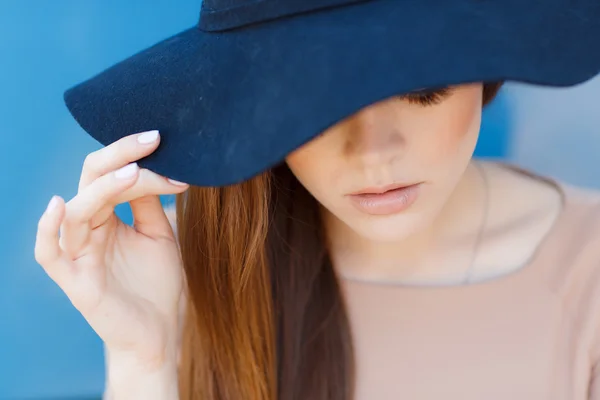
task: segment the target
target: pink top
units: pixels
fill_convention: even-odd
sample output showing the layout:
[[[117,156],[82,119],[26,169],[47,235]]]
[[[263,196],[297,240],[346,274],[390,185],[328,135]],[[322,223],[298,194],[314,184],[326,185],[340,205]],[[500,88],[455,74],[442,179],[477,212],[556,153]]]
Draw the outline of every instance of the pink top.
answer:
[[[600,400],[600,194],[591,194],[560,183],[565,199],[563,211],[527,266],[508,275],[485,282],[461,286],[431,287],[389,286],[346,280],[342,282],[354,336],[357,361],[356,400],[456,400]]]

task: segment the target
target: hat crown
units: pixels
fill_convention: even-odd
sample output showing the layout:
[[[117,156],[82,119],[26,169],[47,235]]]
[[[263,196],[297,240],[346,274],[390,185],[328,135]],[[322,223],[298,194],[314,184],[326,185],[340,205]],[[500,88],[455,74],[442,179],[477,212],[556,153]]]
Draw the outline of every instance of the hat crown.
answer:
[[[249,24],[267,21],[273,19],[321,9],[348,5],[360,2],[373,1],[371,0],[203,0],[201,9],[199,25],[200,29],[207,31],[217,31],[237,28]]]

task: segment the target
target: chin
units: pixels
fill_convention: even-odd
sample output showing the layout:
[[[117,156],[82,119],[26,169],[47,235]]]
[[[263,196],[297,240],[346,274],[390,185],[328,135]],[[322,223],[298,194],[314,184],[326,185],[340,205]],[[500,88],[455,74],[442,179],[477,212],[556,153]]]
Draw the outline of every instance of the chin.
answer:
[[[385,216],[368,216],[344,221],[357,235],[367,240],[381,242],[397,242],[402,241],[422,230],[426,228],[429,224],[421,213],[407,213]]]

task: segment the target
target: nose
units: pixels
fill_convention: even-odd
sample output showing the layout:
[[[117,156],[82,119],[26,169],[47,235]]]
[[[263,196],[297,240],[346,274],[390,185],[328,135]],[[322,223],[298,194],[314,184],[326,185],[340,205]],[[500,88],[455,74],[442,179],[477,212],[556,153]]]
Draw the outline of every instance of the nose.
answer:
[[[345,151],[347,157],[358,159],[365,166],[373,166],[384,165],[392,162],[396,158],[401,156],[405,147],[405,138],[398,123],[398,118],[394,111],[380,104],[368,107],[357,113],[350,121],[350,126],[347,132]]]

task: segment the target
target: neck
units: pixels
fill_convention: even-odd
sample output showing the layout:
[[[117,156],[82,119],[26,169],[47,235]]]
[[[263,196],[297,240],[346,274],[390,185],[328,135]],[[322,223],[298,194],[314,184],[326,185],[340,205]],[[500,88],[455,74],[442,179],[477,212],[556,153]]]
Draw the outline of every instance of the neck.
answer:
[[[411,281],[444,279],[444,273],[451,277],[455,272],[451,266],[444,271],[445,266],[455,265],[455,269],[461,268],[465,271],[470,267],[473,250],[484,217],[485,185],[478,167],[471,162],[446,203],[430,223],[423,224],[422,228],[398,240],[390,242],[375,241],[362,237],[340,220],[328,213],[323,216],[329,244],[329,249],[333,264],[340,275],[352,279],[372,281]]]

